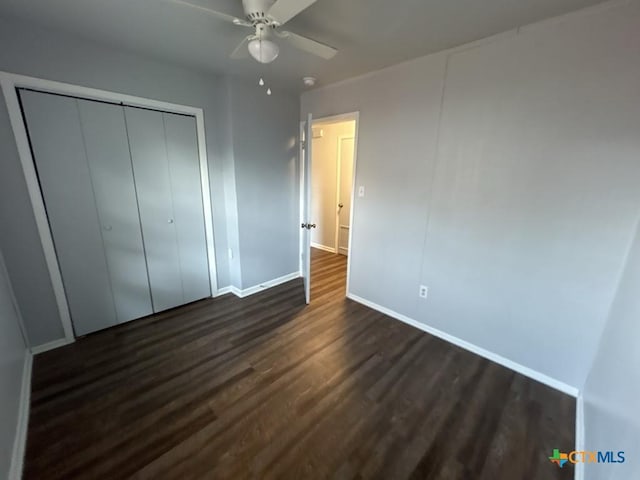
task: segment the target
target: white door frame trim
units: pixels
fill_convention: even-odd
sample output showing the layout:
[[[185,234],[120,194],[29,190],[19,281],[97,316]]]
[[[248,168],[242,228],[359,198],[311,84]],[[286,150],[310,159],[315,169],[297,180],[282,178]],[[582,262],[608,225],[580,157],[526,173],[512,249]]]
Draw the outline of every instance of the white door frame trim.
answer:
[[[306,120],[301,120],[299,123],[299,187],[299,220],[298,224],[301,225],[306,221],[304,218],[304,155],[304,150],[303,141],[307,141],[310,139],[303,138],[305,130]],[[298,257],[299,261],[299,273],[302,278],[303,275],[303,264],[302,255],[304,247],[304,240],[302,226],[299,235],[299,253]]]
[[[194,116],[196,120],[198,147],[208,259],[210,283],[212,297],[217,295],[217,276],[215,258],[213,227],[213,216],[207,159],[204,114],[201,108],[181,105],[129,95],[0,71],[0,82],[10,119],[38,230],[54,292],[66,340],[72,343],[75,339],[74,332],[59,265],[57,259],[43,199],[39,184],[16,89],[26,88],[48,93],[67,95],[92,100],[98,100],[107,102]]]
[[[313,117],[312,123],[321,122],[325,123],[330,122],[339,123],[337,122],[355,120],[355,131],[353,136],[354,140],[354,154],[352,172],[351,205],[350,218],[349,241],[349,254],[347,257],[347,273],[345,295],[349,292],[351,265],[352,238],[354,227],[355,198],[356,182],[358,147],[358,140],[360,120],[360,111],[355,111],[317,118]],[[300,197],[301,206],[304,193],[304,186],[301,180]],[[300,255],[302,252],[303,244],[301,231],[300,236]],[[300,166],[302,171],[304,159],[300,155]],[[301,125],[306,122],[302,119]],[[312,163],[312,157],[309,162]]]

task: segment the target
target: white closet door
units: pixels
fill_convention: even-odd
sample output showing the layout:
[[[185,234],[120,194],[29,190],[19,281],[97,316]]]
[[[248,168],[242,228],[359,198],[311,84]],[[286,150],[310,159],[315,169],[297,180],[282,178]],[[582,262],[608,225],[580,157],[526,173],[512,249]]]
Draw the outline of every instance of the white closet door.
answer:
[[[171,186],[164,128],[163,116],[161,112],[131,107],[124,107],[136,188],[150,283],[153,306],[156,312],[183,304],[183,293],[172,199]]]
[[[30,91],[21,91],[20,96],[41,188],[43,195],[73,323],[76,334],[81,335],[111,326],[117,323],[104,249],[88,165],[86,159],[77,103],[73,98]]]
[[[116,105],[85,100],[78,100],[82,129],[84,136],[87,156],[102,233],[118,322],[124,322],[153,313],[134,184],[123,107]]]
[[[164,120],[173,204],[184,295],[184,303],[190,302],[211,296],[204,218],[196,124],[195,117],[164,113]]]

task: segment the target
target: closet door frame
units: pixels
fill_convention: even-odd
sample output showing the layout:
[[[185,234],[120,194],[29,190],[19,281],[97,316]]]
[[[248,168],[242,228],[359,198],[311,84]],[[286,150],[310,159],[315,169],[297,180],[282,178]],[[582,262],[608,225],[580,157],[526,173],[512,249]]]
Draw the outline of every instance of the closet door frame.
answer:
[[[100,101],[127,106],[146,108],[159,111],[193,116],[196,120],[196,124],[205,227],[210,286],[214,298],[218,293],[213,230],[213,217],[207,158],[203,109],[176,104],[86,87],[0,71],[0,83],[8,111],[37,226],[59,313],[66,338],[52,342],[51,348],[76,341],[59,265],[55,251],[52,236],[29,142],[25,123],[19,101],[17,89],[24,88],[46,93],[65,95],[82,99]]]

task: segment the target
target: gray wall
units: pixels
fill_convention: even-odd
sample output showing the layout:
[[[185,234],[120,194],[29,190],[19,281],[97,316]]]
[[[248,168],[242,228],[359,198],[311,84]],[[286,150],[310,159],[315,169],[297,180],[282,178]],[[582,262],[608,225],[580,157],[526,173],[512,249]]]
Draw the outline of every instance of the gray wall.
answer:
[[[238,287],[257,278],[270,279],[282,274],[270,259],[255,258],[260,255],[270,256],[268,250],[250,251],[249,256],[254,258],[247,266],[247,280],[242,279],[240,268],[229,264],[228,247],[235,247],[234,260],[240,262],[237,210],[252,208],[241,203],[251,197],[251,192],[246,193],[241,189],[248,188],[268,189],[270,181],[274,181],[273,190],[282,188],[281,177],[289,178],[289,165],[279,161],[280,154],[288,154],[287,146],[271,145],[260,157],[257,149],[244,149],[240,156],[247,169],[264,161],[270,162],[269,177],[249,178],[236,184],[233,146],[242,144],[238,138],[232,145],[234,135],[230,127],[233,108],[241,108],[238,118],[246,118],[250,126],[237,123],[242,127],[236,135],[251,137],[253,127],[259,136],[281,138],[297,134],[297,113],[299,101],[297,95],[281,93],[286,106],[275,121],[270,123],[270,105],[263,98],[252,111],[247,102],[232,99],[231,95],[250,98],[261,90],[255,85],[229,82],[224,78],[189,70],[74,38],[46,29],[0,18],[0,70],[204,108],[213,200],[214,229],[219,288],[232,284]],[[28,196],[4,102],[0,102],[0,154],[2,173],[0,177],[0,243],[7,257],[7,266],[22,313],[30,344],[37,345],[58,339],[63,335]],[[298,251],[297,247],[285,253],[278,249],[277,258],[286,257],[289,263],[297,262]],[[251,122],[252,114],[263,118],[261,123]],[[227,206],[227,201],[234,201],[237,197],[240,204]],[[248,235],[255,236],[257,232],[244,228]],[[292,197],[291,202],[297,206],[297,198]],[[272,208],[267,202],[262,210]],[[294,195],[289,187],[288,194]]]
[[[16,431],[20,401],[21,388],[24,362],[26,353],[26,349],[19,325],[19,317],[13,303],[11,288],[6,272],[2,255],[0,252],[0,478],[8,478]]]
[[[625,451],[626,460],[624,464],[586,464],[586,480],[626,480],[640,477],[640,417],[637,406],[640,395],[640,349],[637,344],[640,337],[640,226],[639,225],[623,276],[607,322],[597,355],[587,381],[584,393],[585,419],[585,448],[589,450],[618,451]]]
[[[242,288],[256,286],[263,282],[299,271],[298,251],[299,247],[299,175],[297,138],[299,134],[299,99],[275,90],[270,97],[263,90],[241,81],[235,81],[230,86],[231,110],[231,122],[233,133],[233,149],[236,185],[240,260],[242,276]]]
[[[521,29],[471,46],[420,59],[302,95],[302,119],[309,111],[317,117],[360,110],[360,121],[356,185],[366,186],[366,198],[355,198],[350,292],[578,388],[582,387],[595,352],[634,231],[640,197],[639,89],[640,8],[638,2],[601,11],[584,12]],[[429,285],[429,300],[418,299],[418,285]]]
[[[229,278],[230,284],[241,288],[242,282],[242,276],[240,258],[239,236],[238,223],[238,205],[237,196],[233,134],[232,121],[233,117],[232,110],[231,85],[233,82],[229,79],[225,79],[224,85],[225,93],[224,109],[226,121],[221,124],[219,133],[222,135],[224,148],[223,165],[224,176],[228,179],[225,185],[225,197],[227,228],[227,244],[228,250],[227,254],[229,270]]]
[[[351,292],[398,312],[416,318],[416,300],[420,276],[420,261],[424,239],[429,192],[435,157],[435,148],[445,56],[437,55],[406,63],[357,80],[310,92],[302,96],[303,119],[311,111],[316,118],[360,110],[357,151],[356,184],[366,186],[366,197],[355,199],[353,215],[351,255]]]

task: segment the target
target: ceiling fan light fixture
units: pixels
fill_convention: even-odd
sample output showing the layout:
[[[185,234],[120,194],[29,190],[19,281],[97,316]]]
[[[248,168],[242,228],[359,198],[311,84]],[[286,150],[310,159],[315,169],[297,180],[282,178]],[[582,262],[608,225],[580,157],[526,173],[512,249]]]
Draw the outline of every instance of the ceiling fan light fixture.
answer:
[[[252,57],[259,62],[265,64],[273,62],[278,56],[279,52],[279,48],[277,44],[267,39],[253,38],[248,44],[248,50]]]
[[[316,78],[311,76],[306,76],[302,79],[305,87],[311,87],[315,86],[316,82]]]
[[[243,28],[249,28],[254,30],[254,34],[245,36],[242,40],[230,54],[231,59],[240,59],[246,57],[247,49],[255,60],[261,63],[271,63],[278,57],[279,47],[270,38],[274,35],[289,43],[293,47],[326,60],[333,58],[337,52],[335,48],[299,34],[281,29],[282,26],[318,1],[316,0],[242,0],[245,20],[226,13],[220,12],[197,3],[198,0],[166,0],[172,3],[191,8],[198,11],[205,12],[221,20]]]

